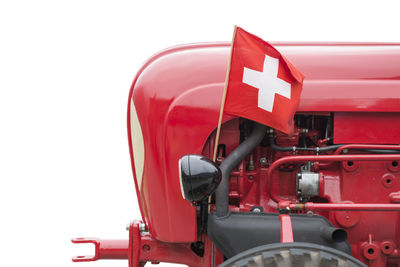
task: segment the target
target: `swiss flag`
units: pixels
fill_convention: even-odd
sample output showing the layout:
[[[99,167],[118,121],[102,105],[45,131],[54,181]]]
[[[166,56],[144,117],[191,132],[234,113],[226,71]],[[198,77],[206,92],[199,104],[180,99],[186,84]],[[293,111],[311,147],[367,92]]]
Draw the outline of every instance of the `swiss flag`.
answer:
[[[271,45],[258,37],[245,31],[239,27],[235,27],[231,53],[230,69],[228,69],[226,85],[226,95],[224,108],[224,112],[253,120],[263,124],[267,125],[285,133],[291,133],[293,129],[293,117],[298,106],[302,89],[302,83],[304,79],[304,75],[298,70]]]

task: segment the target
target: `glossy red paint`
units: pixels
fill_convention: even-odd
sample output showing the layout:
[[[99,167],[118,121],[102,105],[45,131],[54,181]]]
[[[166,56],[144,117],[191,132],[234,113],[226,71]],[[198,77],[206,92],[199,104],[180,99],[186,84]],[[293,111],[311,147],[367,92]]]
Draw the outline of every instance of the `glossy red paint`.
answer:
[[[156,240],[144,232],[141,233],[139,229],[140,221],[134,221],[129,226],[129,240],[104,240],[89,238],[80,238],[72,239],[72,242],[77,244],[84,243],[92,243],[95,247],[95,256],[77,256],[72,259],[75,262],[84,262],[102,260],[100,259],[128,260],[128,267],[143,267],[147,262],[152,263],[158,263],[163,262],[181,264],[196,267],[200,267],[215,266],[219,264],[223,261],[223,257],[213,246],[210,240],[205,236],[202,237],[205,247],[205,254],[201,257],[195,254],[190,247],[190,243],[166,243]]]
[[[287,214],[280,214],[279,217],[281,224],[281,243],[287,243],[294,242],[293,236],[293,232],[291,220],[290,216]]]
[[[380,112],[376,113],[344,112],[335,114],[334,123],[334,142],[338,144],[346,144],[354,142],[354,136],[358,136],[358,143],[369,144],[396,144],[400,135],[400,113],[388,112],[384,113]],[[397,99],[400,99],[400,88],[399,86]]]
[[[143,217],[154,239],[170,242],[191,242],[196,240],[196,222],[195,209],[181,197],[178,176],[178,159],[185,154],[201,153],[207,139],[216,127],[229,53],[229,43],[189,45],[168,49],[152,57],[139,72],[133,83],[129,97],[133,99],[137,111],[143,134],[145,149],[145,161],[142,184],[135,184]],[[290,60],[306,77],[298,112],[400,112],[400,67],[400,44],[305,44],[287,43],[275,44],[276,48]],[[135,176],[130,128],[130,101],[129,99],[128,115],[128,124],[129,142],[133,168]],[[247,196],[251,198],[260,198],[264,201],[269,201],[262,196]],[[225,115],[224,122],[233,118]],[[259,170],[255,175],[260,175]]]
[[[70,240],[76,244],[85,244],[89,243],[94,244],[95,248],[95,254],[92,256],[76,256],[72,258],[72,261],[77,262],[95,261],[102,259],[128,259],[128,240],[102,240],[95,238],[77,238]]]
[[[145,149],[145,162],[142,185],[137,185],[137,193],[143,214],[144,219],[148,225],[152,235],[159,240],[171,242],[187,242],[196,240],[196,221],[195,208],[182,197],[178,177],[178,161],[184,154],[201,154],[205,142],[216,126],[218,115],[218,107],[222,94],[223,79],[227,64],[224,44],[211,49],[207,46],[195,48],[176,48],[162,53],[151,59],[139,73],[132,87],[131,95],[134,101],[143,133]]]

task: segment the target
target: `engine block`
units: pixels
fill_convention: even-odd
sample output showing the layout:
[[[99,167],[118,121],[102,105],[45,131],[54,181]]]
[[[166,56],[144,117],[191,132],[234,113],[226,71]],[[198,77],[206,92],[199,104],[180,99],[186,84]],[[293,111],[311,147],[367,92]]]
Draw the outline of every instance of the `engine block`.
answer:
[[[334,114],[303,114],[296,116],[296,128],[294,133],[289,136],[269,129],[268,134],[257,148],[247,157],[240,164],[231,174],[229,185],[230,210],[238,212],[277,212],[279,201],[302,203],[310,202],[315,203],[372,204],[381,204],[400,203],[400,165],[398,160],[370,160],[366,161],[348,160],[325,162],[316,160],[312,161],[301,161],[289,162],[278,166],[272,174],[269,170],[274,162],[285,157],[296,157],[316,155],[340,155],[344,156],[361,155],[383,156],[397,151],[386,150],[391,146],[365,145],[366,149],[359,149],[353,145],[334,144],[333,128]],[[299,209],[290,213],[308,213],[308,215],[319,215],[328,219],[334,226],[345,230],[348,235],[348,241],[351,245],[353,256],[359,259],[373,260],[381,264],[388,264],[399,257],[398,242],[400,233],[398,227],[400,218],[398,211],[376,211],[372,209],[363,211],[353,210],[347,210],[327,211],[323,210],[307,211]],[[245,121],[236,119],[226,123],[223,127],[218,152],[218,159],[221,163],[227,155],[245,139],[249,131],[249,126]],[[211,136],[205,146],[203,154],[210,157],[212,152],[213,136]],[[357,144],[357,138],[352,141]],[[324,147],[333,149],[324,150]],[[270,189],[268,184],[270,178]]]

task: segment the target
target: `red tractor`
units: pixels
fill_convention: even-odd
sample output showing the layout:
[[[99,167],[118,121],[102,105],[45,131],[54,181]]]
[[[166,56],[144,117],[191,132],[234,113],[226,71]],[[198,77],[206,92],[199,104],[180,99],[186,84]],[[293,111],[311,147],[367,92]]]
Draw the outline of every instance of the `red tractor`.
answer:
[[[306,77],[298,109],[294,118],[295,129],[293,134],[287,135],[266,126],[238,117],[224,115],[216,162],[212,161],[217,125],[229,55],[230,43],[213,43],[180,46],[165,50],[152,57],[137,74],[130,91],[128,107],[128,134],[132,166],[143,221],[132,222],[129,227],[129,240],[72,239],[74,243],[95,243],[95,256],[76,256],[73,261],[90,261],[100,259],[128,259],[130,267],[143,266],[146,262],[153,263],[166,262],[184,264],[195,267],[210,266],[400,266],[400,145],[400,44],[292,43],[274,44]]]

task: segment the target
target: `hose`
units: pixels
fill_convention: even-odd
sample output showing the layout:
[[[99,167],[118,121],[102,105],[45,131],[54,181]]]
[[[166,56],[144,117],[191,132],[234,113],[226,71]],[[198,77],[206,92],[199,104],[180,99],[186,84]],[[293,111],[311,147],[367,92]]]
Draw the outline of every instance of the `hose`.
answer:
[[[310,147],[312,148],[306,147],[298,147],[294,146],[282,147],[275,144],[274,138],[271,134],[269,137],[269,139],[271,148],[277,151],[286,152],[306,151],[322,152],[331,151],[337,150],[338,148],[342,146],[343,145],[333,145],[322,147]]]
[[[311,148],[305,147],[287,146],[285,147],[276,145],[274,139],[273,135],[269,135],[269,140],[271,148],[277,151],[286,152],[306,151],[323,152],[330,151],[334,151],[342,147],[344,148],[339,151],[342,152],[343,149],[346,149],[348,145],[339,144],[337,145],[333,145],[322,147],[315,147]],[[392,148],[396,148],[397,144],[396,146],[384,145],[364,145],[366,147],[362,148],[359,148],[355,147],[347,148],[350,149],[354,149],[376,154],[399,154],[400,152],[400,147],[399,145],[399,149],[388,149],[389,147]],[[374,146],[382,148],[383,149],[372,149]],[[372,148],[370,149],[368,149],[369,146]],[[353,146],[353,144],[351,144],[351,146]],[[387,146],[387,148],[383,147]]]
[[[229,210],[229,178],[232,171],[249,153],[253,151],[256,146],[260,143],[266,134],[267,126],[255,123],[253,130],[246,140],[241,143],[235,150],[230,153],[220,165],[220,169],[222,174],[222,178],[220,184],[217,189],[216,194],[216,215],[219,217],[223,217],[227,215]]]
[[[374,149],[365,149],[364,151],[377,154],[396,154],[400,153],[400,150],[390,150]]]

